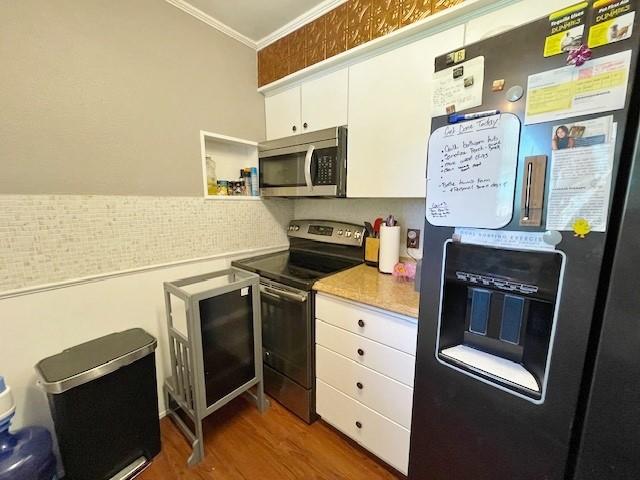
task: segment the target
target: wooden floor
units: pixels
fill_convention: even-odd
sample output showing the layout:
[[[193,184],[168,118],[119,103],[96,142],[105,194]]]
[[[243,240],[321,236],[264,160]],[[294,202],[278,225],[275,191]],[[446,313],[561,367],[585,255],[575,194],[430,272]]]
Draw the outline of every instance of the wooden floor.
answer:
[[[161,421],[162,451],[154,460],[151,466],[139,476],[138,480],[244,479],[248,480],[331,479],[367,480],[400,478],[330,427],[320,421],[308,426],[273,400],[267,412],[261,416],[253,403],[242,396],[207,418],[205,425],[205,459],[197,466],[191,469],[185,465],[190,452],[190,446],[170,419],[166,418]]]

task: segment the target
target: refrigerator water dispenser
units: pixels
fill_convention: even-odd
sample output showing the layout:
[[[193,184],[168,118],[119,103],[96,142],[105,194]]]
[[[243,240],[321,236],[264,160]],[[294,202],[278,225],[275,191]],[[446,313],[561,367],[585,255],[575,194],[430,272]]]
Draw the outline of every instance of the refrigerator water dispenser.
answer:
[[[563,253],[555,251],[523,251],[449,242],[445,244],[444,270],[442,280],[441,304],[436,353],[440,362],[489,384],[539,403],[544,402],[544,390],[553,339],[556,309],[564,259]]]

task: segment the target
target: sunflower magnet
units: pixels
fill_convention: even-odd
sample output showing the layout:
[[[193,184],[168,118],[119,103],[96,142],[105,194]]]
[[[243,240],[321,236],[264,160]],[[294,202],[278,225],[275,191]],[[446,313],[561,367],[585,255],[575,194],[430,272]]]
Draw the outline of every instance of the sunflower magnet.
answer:
[[[583,218],[579,218],[575,220],[572,226],[574,233],[574,237],[584,238],[590,233],[592,229],[589,221]]]

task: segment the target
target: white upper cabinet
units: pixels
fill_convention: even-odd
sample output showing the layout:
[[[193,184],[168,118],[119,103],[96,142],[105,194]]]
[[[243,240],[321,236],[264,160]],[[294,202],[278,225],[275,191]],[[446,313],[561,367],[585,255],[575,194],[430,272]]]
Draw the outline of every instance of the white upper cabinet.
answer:
[[[348,69],[345,68],[317,79],[311,80],[302,84],[302,133],[333,127],[347,125],[348,93]]]
[[[327,75],[304,82],[301,86],[297,86],[265,98],[266,134],[268,140],[304,133],[347,124],[348,71],[346,68]]]
[[[524,24],[529,23],[537,19],[548,15],[553,12],[572,5],[576,4],[577,0],[524,0],[470,20],[467,24],[465,43],[467,45],[498,34]]]
[[[279,138],[297,134],[301,132],[301,87],[297,86],[277,94],[265,98],[266,132],[267,140]]]
[[[365,198],[373,197],[406,198],[426,197],[426,156],[431,124],[431,89],[435,57],[463,46],[465,26],[461,25],[377,56],[350,67],[348,101],[349,122],[347,196]]]

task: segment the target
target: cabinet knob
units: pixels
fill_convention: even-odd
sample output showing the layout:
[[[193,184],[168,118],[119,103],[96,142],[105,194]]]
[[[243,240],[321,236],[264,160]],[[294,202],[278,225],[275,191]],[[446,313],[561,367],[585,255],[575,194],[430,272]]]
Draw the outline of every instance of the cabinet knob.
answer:
[[[295,132],[297,131],[297,127],[295,125],[292,127],[292,131]]]
[[[303,128],[306,128],[304,129],[308,128],[308,125],[306,121],[303,125]]]
[[[360,421],[356,421],[355,424],[358,429],[361,429],[362,427],[362,423]]]
[[[360,348],[357,351],[357,352],[359,356],[363,356],[364,354],[364,350]]]
[[[358,319],[358,323],[359,327],[363,328],[365,327],[365,323],[364,320],[360,319],[359,321]]]
[[[358,389],[362,390],[363,388],[363,384],[361,382],[357,382],[356,385]]]

